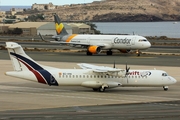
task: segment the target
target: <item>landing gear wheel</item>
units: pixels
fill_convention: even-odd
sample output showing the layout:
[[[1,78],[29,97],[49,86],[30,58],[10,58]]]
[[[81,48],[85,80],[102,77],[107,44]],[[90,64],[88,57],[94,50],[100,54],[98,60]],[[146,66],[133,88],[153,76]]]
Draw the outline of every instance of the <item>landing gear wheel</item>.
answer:
[[[105,53],[108,55],[112,55],[112,51],[110,50]]]
[[[168,86],[163,86],[164,91],[167,91],[168,90]]]
[[[88,51],[87,52],[86,54],[88,55],[92,55],[92,53]]]
[[[105,86],[104,88],[100,87],[99,90],[99,92],[104,92],[105,90]]]
[[[138,57],[142,54],[141,53],[138,49],[136,52]]]
[[[98,88],[93,88],[93,91],[98,91]]]

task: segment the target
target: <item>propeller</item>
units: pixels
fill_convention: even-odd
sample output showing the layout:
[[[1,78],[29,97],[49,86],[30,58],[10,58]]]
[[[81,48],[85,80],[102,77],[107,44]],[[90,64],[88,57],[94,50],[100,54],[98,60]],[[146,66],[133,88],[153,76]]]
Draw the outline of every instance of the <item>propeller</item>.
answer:
[[[129,73],[130,67],[127,67],[127,62],[126,65],[126,71],[125,78]],[[127,83],[129,83],[128,78],[127,79]]]
[[[126,75],[130,74],[129,73],[130,67],[127,67],[127,62],[126,65]]]
[[[115,66],[115,59],[114,61],[113,68],[117,68]]]

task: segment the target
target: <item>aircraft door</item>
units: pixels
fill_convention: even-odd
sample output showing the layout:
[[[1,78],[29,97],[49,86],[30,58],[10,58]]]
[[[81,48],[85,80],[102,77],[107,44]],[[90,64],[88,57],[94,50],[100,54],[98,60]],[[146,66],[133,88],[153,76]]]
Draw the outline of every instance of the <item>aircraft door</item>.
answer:
[[[135,45],[135,43],[136,37],[133,37],[131,41],[131,45]]]
[[[122,78],[123,82],[122,80],[122,84],[128,84],[129,83],[128,78],[128,76],[126,76]]]
[[[114,39],[116,38],[112,38],[111,41],[112,48],[115,44],[114,41]]]
[[[91,42],[90,44],[91,40],[90,42],[90,37],[87,37],[86,41],[90,46]]]

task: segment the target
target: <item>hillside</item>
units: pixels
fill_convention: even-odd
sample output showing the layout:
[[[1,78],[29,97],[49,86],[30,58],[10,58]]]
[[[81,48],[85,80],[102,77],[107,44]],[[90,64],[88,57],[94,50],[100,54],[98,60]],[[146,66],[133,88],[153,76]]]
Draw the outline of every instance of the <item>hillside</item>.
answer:
[[[59,15],[63,21],[85,21],[83,20],[90,21],[106,21],[115,22],[124,21],[176,21],[180,20],[180,0],[107,0],[105,1],[95,2],[87,4],[77,4],[62,6],[58,6],[57,9],[53,10],[40,11],[40,13],[44,13],[46,17],[46,21],[52,21],[53,19],[52,14],[55,13]]]

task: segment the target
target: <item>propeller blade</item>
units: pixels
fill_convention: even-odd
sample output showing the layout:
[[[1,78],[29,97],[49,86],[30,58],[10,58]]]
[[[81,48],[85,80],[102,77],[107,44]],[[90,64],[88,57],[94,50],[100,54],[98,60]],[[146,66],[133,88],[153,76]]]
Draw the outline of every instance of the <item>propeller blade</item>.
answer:
[[[113,68],[117,68],[115,66],[115,60],[114,63]]]
[[[126,74],[127,76],[130,69],[130,67],[127,67],[127,62],[126,65]]]

